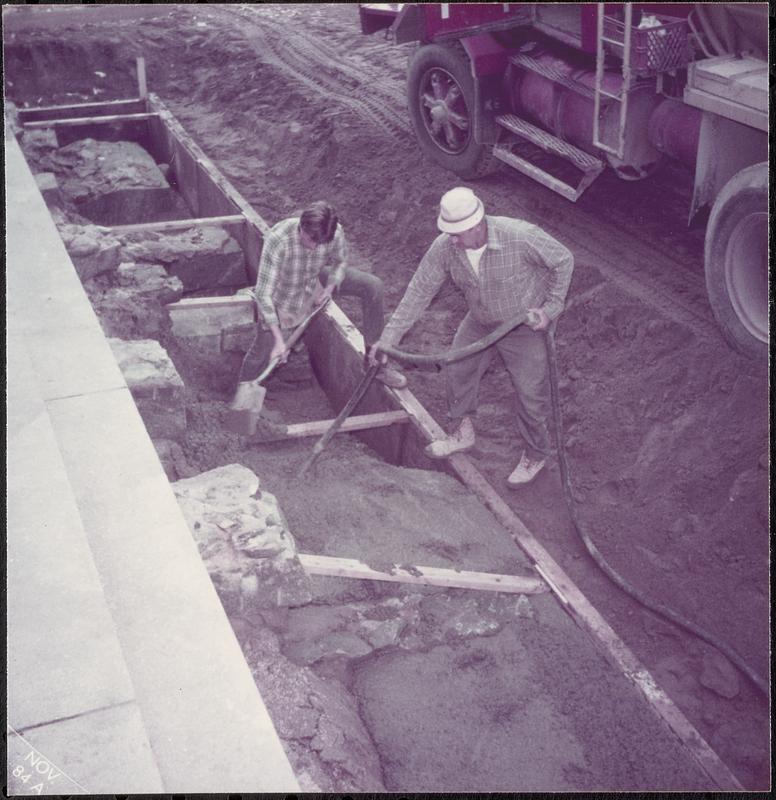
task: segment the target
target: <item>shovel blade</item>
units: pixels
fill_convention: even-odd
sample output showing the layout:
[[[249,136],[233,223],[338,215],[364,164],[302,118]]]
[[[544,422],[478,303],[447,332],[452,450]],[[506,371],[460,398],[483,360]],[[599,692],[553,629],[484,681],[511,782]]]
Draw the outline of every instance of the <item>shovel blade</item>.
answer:
[[[257,383],[239,386],[237,394],[225,416],[224,424],[227,429],[235,433],[243,435],[252,435],[256,432],[256,428],[266,395],[266,389]]]

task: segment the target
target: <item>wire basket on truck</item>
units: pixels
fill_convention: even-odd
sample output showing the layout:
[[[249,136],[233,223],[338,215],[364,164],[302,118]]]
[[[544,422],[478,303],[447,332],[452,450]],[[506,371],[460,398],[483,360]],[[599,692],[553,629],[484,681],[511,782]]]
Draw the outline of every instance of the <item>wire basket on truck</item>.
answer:
[[[690,62],[692,55],[689,36],[690,30],[687,20],[661,15],[656,15],[648,18],[653,24],[648,27],[644,26],[644,17],[640,26],[631,26],[630,54],[629,65],[632,71],[640,75],[652,74],[684,67]],[[604,16],[604,32],[609,50],[619,57],[623,58],[625,37],[625,21],[611,16]]]

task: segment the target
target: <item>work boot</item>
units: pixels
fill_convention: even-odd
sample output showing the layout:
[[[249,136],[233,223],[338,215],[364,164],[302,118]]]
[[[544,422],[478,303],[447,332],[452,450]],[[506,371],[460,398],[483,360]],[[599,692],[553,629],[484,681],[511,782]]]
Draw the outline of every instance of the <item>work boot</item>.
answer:
[[[430,457],[436,459],[441,459],[446,458],[454,453],[464,451],[473,447],[475,440],[475,435],[472,420],[468,417],[464,417],[461,422],[457,430],[443,439],[437,440],[428,445],[425,449],[425,453]]]
[[[375,379],[387,386],[396,389],[402,389],[406,387],[408,382],[406,377],[399,371],[383,365],[378,371],[375,376]]]
[[[518,464],[511,474],[507,478],[508,485],[512,487],[516,487],[530,482],[546,464],[546,459],[543,458],[537,459],[532,458],[523,453]]]

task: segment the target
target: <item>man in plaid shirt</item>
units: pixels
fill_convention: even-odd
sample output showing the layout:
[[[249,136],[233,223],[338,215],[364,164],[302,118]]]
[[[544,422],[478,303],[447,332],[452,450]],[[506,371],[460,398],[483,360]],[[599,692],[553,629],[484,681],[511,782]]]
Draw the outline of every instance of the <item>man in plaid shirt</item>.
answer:
[[[469,188],[457,186],[441,198],[438,227],[442,231],[426,253],[377,344],[369,351],[372,361],[380,360],[380,345],[395,346],[423,313],[448,277],[464,292],[469,308],[454,337],[452,349],[464,347],[485,337],[503,322],[524,313],[528,315],[528,324],[518,326],[488,349],[446,366],[448,406],[451,418],[459,423],[454,433],[426,447],[429,456],[439,459],[474,446],[473,418],[477,407],[479,385],[495,350],[501,355],[517,394],[517,426],[526,446],[519,463],[506,480],[512,487],[529,482],[542,469],[549,454],[546,330],[562,312],[573,269],[573,255],[569,250],[536,226],[517,219],[485,215],[482,202]]]
[[[334,292],[361,298],[365,344],[368,348],[380,337],[384,323],[382,280],[368,273],[347,267],[347,245],[342,227],[333,208],[325,202],[319,201],[310,205],[300,216],[283,220],[271,228],[264,241],[254,293],[263,322],[243,360],[233,407],[242,405],[249,394],[253,383],[273,358],[285,361],[288,355],[285,338],[315,306],[324,303]],[[407,382],[404,374],[384,366],[376,375],[377,379],[394,388],[403,388]]]

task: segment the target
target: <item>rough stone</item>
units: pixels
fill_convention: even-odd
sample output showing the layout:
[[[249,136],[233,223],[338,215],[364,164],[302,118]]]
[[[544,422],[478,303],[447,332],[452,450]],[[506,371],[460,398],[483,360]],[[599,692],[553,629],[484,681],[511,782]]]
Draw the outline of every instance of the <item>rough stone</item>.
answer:
[[[61,206],[63,202],[62,194],[56,176],[53,172],[42,172],[34,174],[35,180],[39,190],[46,202],[50,206]]]
[[[729,699],[737,696],[740,691],[740,686],[738,674],[727,658],[716,652],[704,654],[702,662],[702,669],[699,680],[702,685],[719,695]]]
[[[126,340],[159,338],[166,322],[164,310],[158,303],[144,302],[129,289],[118,287],[101,288],[87,285],[87,293],[106,336]]]
[[[80,212],[98,224],[112,225],[189,217],[190,212],[182,197],[172,189],[151,156],[137,143],[128,141],[110,142],[84,138],[61,148],[47,159],[52,169],[57,173],[63,192],[75,202]]]
[[[181,439],[186,428],[185,389],[182,381],[172,361],[158,341],[150,339],[128,341],[110,338],[109,343],[151,438]]]
[[[310,605],[290,611],[284,632],[284,643],[308,641],[313,641],[358,622],[359,616],[357,611],[349,607],[324,604],[325,605]]]
[[[235,239],[223,229],[212,227],[165,233],[148,231],[123,234],[122,239],[124,243],[122,250],[123,260],[163,264],[169,274],[179,277],[187,291],[221,287],[244,286],[248,281],[244,253]]]
[[[461,611],[450,619],[444,626],[444,633],[447,637],[451,636],[465,638],[476,636],[491,635],[496,633],[502,628],[502,624],[497,620],[483,613],[477,606],[476,601],[468,604]]]
[[[359,715],[355,702],[343,686],[333,681],[324,681],[310,669],[293,663],[280,653],[277,639],[267,628],[257,630],[255,638],[243,644],[245,655],[257,685],[285,747],[289,759],[303,791],[317,791],[331,793],[384,792],[379,757]]]
[[[165,439],[154,439],[153,443],[168,479],[171,481],[192,477],[196,473],[187,460],[184,452],[179,444],[173,440]]]
[[[373,648],[357,635],[347,632],[334,632],[312,641],[300,641],[292,643],[284,648],[285,655],[296,663],[304,665],[312,664],[324,658],[343,656],[347,658],[359,658],[369,654]]]
[[[366,639],[375,650],[383,648],[397,645],[400,639],[401,633],[406,625],[405,621],[398,618],[383,621],[369,620],[364,621],[362,625],[366,630]]]
[[[36,168],[41,167],[40,171],[49,170],[48,158],[58,147],[58,142],[55,130],[51,128],[44,129],[31,129],[23,131],[20,141],[20,145],[27,160],[31,167]]]
[[[530,602],[527,596],[520,594],[515,603],[514,610],[515,616],[526,618],[533,618],[534,612]]]
[[[61,225],[59,229],[61,238],[82,281],[87,280],[103,273],[114,271],[120,263],[120,242],[107,232],[96,226]]]
[[[133,288],[133,293],[143,298],[153,297],[160,303],[172,303],[180,299],[183,293],[183,284],[177,277],[169,276],[161,265],[144,263],[140,264],[130,262],[118,264],[117,273],[117,278],[120,285]]]
[[[320,643],[324,651],[324,655],[329,656],[343,655],[349,658],[358,658],[370,653],[372,648],[358,636],[354,634],[346,632],[336,632],[328,635],[323,638]]]
[[[259,491],[259,480],[251,470],[239,464],[231,464],[174,483],[173,488],[215,586],[227,611],[246,613],[268,607],[301,605],[310,602],[311,597],[308,578],[297,556],[295,543],[273,495]]]

